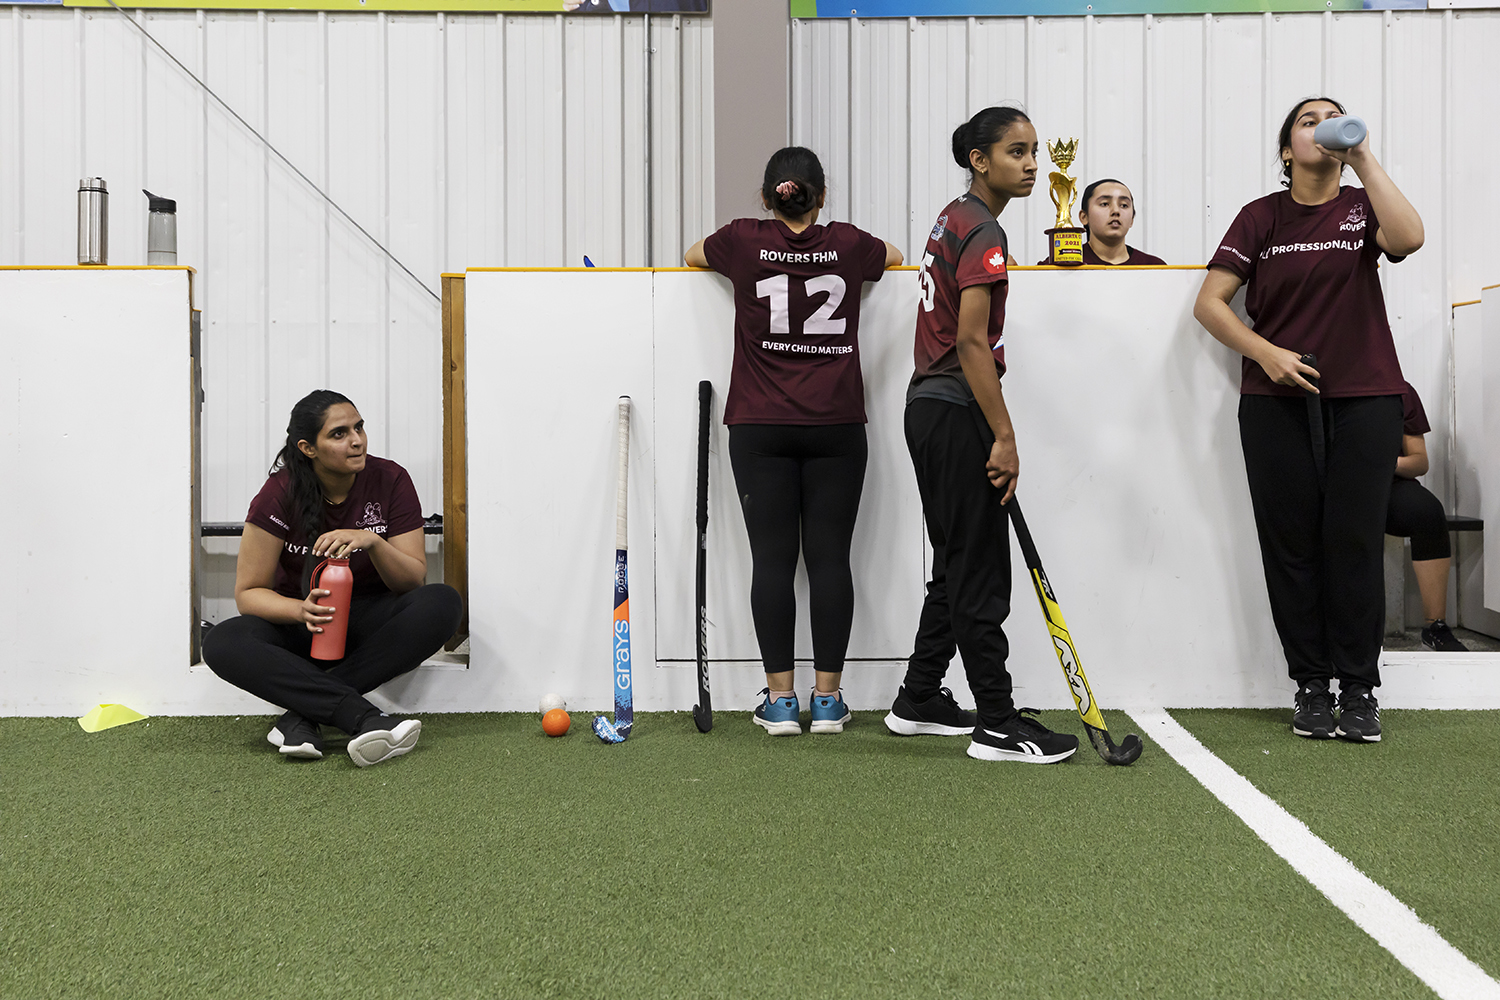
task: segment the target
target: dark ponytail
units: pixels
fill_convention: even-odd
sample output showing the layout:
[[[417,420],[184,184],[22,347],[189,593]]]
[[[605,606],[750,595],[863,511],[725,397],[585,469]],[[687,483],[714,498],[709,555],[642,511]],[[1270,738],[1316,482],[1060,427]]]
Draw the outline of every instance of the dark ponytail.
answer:
[[[825,191],[825,178],[822,166],[816,154],[804,147],[792,146],[780,149],[770,157],[766,165],[761,192],[765,204],[787,218],[801,218],[817,206]]]
[[[955,130],[952,137],[952,150],[955,161],[961,168],[972,171],[969,153],[973,150],[987,152],[990,147],[1001,141],[1011,126],[1018,122],[1030,122],[1029,118],[1021,108],[1010,106],[996,106],[983,109]]]
[[[277,454],[269,471],[272,475],[285,467],[290,476],[289,502],[295,525],[289,530],[288,541],[294,541],[296,531],[300,531],[302,542],[310,548],[322,532],[325,505],[322,485],[313,467],[312,460],[298,448],[298,441],[304,440],[315,444],[330,408],[339,403],[353,404],[346,396],[333,390],[319,389],[297,401],[291,410],[285,443]],[[306,594],[313,564],[309,551],[303,574],[302,592]]]

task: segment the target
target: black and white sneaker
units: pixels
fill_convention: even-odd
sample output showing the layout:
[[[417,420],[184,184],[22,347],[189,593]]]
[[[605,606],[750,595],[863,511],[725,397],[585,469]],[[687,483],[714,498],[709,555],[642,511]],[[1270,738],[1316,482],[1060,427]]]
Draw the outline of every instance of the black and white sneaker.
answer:
[[[421,731],[421,721],[380,713],[367,716],[348,742],[347,753],[359,767],[367,767],[410,752],[415,746]]]
[[[921,702],[910,700],[903,685],[898,693],[890,711],[883,721],[892,734],[907,736],[928,734],[946,736],[958,736],[972,733],[978,724],[977,713],[964,710],[957,704],[948,688],[941,688],[939,693]]]
[[[281,754],[295,759],[321,759],[324,755],[324,744],[319,726],[292,712],[286,712],[267,734],[267,741],[279,748]]]
[[[1021,714],[1037,715],[1037,710],[1023,708],[1005,724],[998,729],[988,729],[981,724],[972,729],[972,740],[967,750],[969,756],[980,760],[997,761],[1017,761],[1025,763],[1046,764],[1060,762],[1072,756],[1080,744],[1076,737],[1050,731],[1037,720]]]
[[[1424,646],[1434,651],[1451,652],[1468,652],[1467,647],[1454,636],[1450,628],[1444,619],[1439,618],[1432,621],[1421,630],[1421,641]]]
[[[1381,731],[1378,702],[1369,686],[1355,683],[1341,684],[1339,703],[1340,713],[1336,734],[1345,740],[1361,743],[1381,742]]]
[[[1334,699],[1326,680],[1313,680],[1300,686],[1294,698],[1294,713],[1291,730],[1298,736],[1314,739],[1332,739],[1336,734],[1336,723],[1333,711]]]

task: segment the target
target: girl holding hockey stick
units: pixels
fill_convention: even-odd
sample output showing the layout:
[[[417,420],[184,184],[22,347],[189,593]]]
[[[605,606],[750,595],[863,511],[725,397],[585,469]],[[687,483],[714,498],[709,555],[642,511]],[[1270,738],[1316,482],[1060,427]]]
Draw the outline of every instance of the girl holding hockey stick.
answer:
[[[1423,246],[1423,226],[1419,215],[1376,160],[1367,139],[1351,149],[1330,150],[1313,141],[1318,123],[1344,114],[1343,106],[1328,98],[1307,98],[1294,106],[1284,120],[1277,141],[1287,190],[1251,202],[1242,209],[1215,251],[1195,306],[1195,317],[1215,338],[1243,355],[1239,417],[1242,444],[1272,614],[1296,689],[1292,729],[1300,737],[1375,742],[1382,738],[1376,697],[1383,622],[1383,537],[1391,485],[1402,442],[1402,378],[1377,273],[1379,257],[1398,261]],[[1229,302],[1244,283],[1252,329],[1240,320]],[[1340,186],[1344,167],[1352,167],[1364,187]],[[1339,680],[1337,720],[1330,682]]]
[[[266,737],[286,758],[319,759],[325,750],[321,726],[332,725],[351,735],[346,750],[357,765],[367,766],[410,752],[420,735],[421,721],[384,714],[362,696],[388,680],[414,669],[454,633],[463,604],[457,591],[444,584],[424,585],[426,562],[419,500],[408,473],[394,462],[368,455],[364,421],[349,398],[330,390],[317,390],[292,408],[285,444],[276,457],[270,477],[250,505],[237,561],[235,600],[241,615],[214,626],[204,642],[204,659],[220,678],[286,710]],[[349,607],[336,609],[347,615],[346,655],[335,662],[311,659],[312,640],[335,616],[328,589],[309,589],[313,567],[323,557],[348,558],[354,579]]]
[[[915,370],[907,395],[905,428],[933,553],[932,573],[905,679],[885,723],[896,734],[972,735],[968,755],[982,760],[1051,763],[1067,759],[1079,747],[1076,737],[1055,733],[1015,708],[1006,662],[1009,649],[1003,625],[1011,606],[1009,519],[1004,506],[1015,494],[1020,461],[1000,382],[1004,371],[1003,330],[1008,289],[1008,239],[997,218],[1012,199],[1030,196],[1037,177],[1037,135],[1026,113],[1014,107],[990,107],[957,128],[952,137],[952,156],[972,176],[968,191],[943,208],[927,242],[919,274],[921,294],[916,317]],[[956,649],[961,652],[978,713],[961,711],[941,682]]]
[[[793,690],[795,603],[793,582],[800,549],[808,574],[815,674],[811,716],[812,733],[838,733],[851,716],[839,690],[855,605],[850,552],[867,457],[863,384],[858,351],[860,288],[903,260],[897,248],[847,223],[816,224],[826,196],[824,173],[816,154],[800,146],[778,150],[766,164],[760,196],[772,219],[738,219],[692,246],[685,255],[687,265],[712,268],[732,280],[735,301],[734,360],[725,409],[730,456],[753,556],[751,610],[768,685],[752,719],[772,735],[800,734],[800,705]]]

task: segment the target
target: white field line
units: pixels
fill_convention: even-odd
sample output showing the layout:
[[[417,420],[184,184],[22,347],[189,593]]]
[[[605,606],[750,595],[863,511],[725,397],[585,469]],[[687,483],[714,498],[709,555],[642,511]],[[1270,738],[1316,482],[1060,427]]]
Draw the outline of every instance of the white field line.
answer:
[[[1359,926],[1444,1000],[1500,1000],[1500,984],[1420,919],[1416,913],[1311,832],[1307,826],[1225,763],[1161,708],[1129,711],[1144,732],[1235,814],[1269,846]]]

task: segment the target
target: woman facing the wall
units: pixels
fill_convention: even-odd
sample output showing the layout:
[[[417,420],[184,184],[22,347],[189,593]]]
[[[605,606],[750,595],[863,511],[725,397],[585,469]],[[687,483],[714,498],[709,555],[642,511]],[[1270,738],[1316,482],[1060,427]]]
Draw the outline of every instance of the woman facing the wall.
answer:
[[[692,246],[685,255],[687,265],[713,268],[732,281],[735,301],[734,357],[725,413],[731,462],[752,552],[751,611],[766,677],[763,702],[754,711],[752,720],[776,737],[801,733],[800,705],[794,691],[795,573],[800,551],[808,574],[815,675],[810,726],[812,733],[839,733],[851,716],[841,695],[841,678],[853,619],[854,593],[850,554],[867,458],[863,383],[857,343],[861,286],[903,260],[893,246],[847,223],[816,224],[827,193],[823,168],[811,149],[787,146],[767,161],[760,196],[772,219],[738,219]]]

